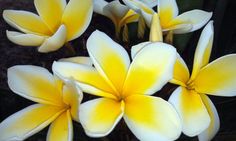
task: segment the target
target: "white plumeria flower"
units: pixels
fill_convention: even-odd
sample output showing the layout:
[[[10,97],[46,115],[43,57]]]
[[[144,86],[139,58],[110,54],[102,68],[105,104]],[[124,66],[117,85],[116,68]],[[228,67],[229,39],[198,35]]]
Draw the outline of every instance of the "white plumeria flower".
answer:
[[[53,75],[47,70],[41,67],[27,65],[25,66],[15,66],[8,69],[8,84],[11,90],[17,94],[25,98],[33,101],[37,103],[30,106],[12,115],[0,123],[0,141],[24,140],[29,137],[46,127],[51,123],[47,136],[47,141],[73,141],[73,130],[72,119],[79,122],[78,109],[83,96],[81,90],[75,85],[73,81],[64,82],[57,77]],[[84,63],[87,65],[87,62]]]
[[[33,13],[25,11],[19,10],[4,10],[3,15],[4,20],[10,25],[15,28],[22,32],[7,31],[7,35],[8,39],[14,43],[24,46],[34,46],[39,47],[38,50],[39,52],[43,52],[45,53],[57,50],[61,47],[67,42],[77,38],[86,30],[90,22],[92,17],[93,7],[92,0],[70,0],[68,4],[67,4],[66,0],[34,0],[34,4],[39,15],[39,16]]]
[[[209,60],[212,48],[214,32],[213,29],[213,23],[211,20],[203,30],[197,46],[194,59],[193,68],[191,76],[190,75],[188,68],[183,59],[178,55],[175,65],[173,78],[170,82],[180,86],[174,91],[169,100],[172,105],[174,105],[181,118],[183,126],[183,133],[190,137],[198,135],[199,141],[209,141],[215,136],[219,129],[220,123],[217,111],[214,105],[211,101],[206,94],[217,96],[224,96],[228,97],[232,96],[236,96],[236,86],[235,88],[236,80],[236,64],[235,62],[236,58],[236,54],[227,55],[220,58],[210,63],[209,64]],[[132,56],[135,57],[137,53],[141,51],[152,42],[145,42],[145,43],[132,47]]]
[[[173,31],[173,33],[177,34],[181,34],[185,33],[192,32],[199,29],[203,26],[209,21],[212,16],[212,12],[208,12],[201,10],[197,10],[197,9],[186,12],[179,15],[179,12],[176,0],[156,0],[156,3],[158,3],[158,14],[160,19],[160,23],[162,28],[162,31]],[[140,11],[146,22],[147,26],[151,27],[151,23],[152,17],[155,12],[152,8],[146,4],[141,0],[123,0],[128,6],[136,11]]]
[[[89,37],[87,44],[88,52],[95,67],[65,62],[54,62],[53,67],[53,71],[62,78],[66,80],[72,77],[84,92],[101,97],[81,104],[79,114],[81,123],[84,128],[87,135],[93,137],[100,137],[108,135],[122,118],[122,116],[130,129],[138,139],[152,141],[160,140],[165,141],[174,140],[179,137],[181,130],[181,126],[178,115],[171,105],[162,99],[151,95],[162,88],[172,77],[173,73],[173,67],[176,57],[176,50],[170,45],[162,43],[152,43],[145,49],[142,52],[138,53],[131,63],[128,54],[123,47],[116,43],[110,38],[102,32],[96,31]]]
[[[116,36],[118,37],[120,33],[121,28],[129,23],[136,22],[138,19],[139,15],[135,13],[135,12],[125,5],[121,4],[118,0],[113,0],[115,1],[109,2],[109,3],[104,0],[94,0],[94,12],[98,13],[99,14],[103,15],[111,19],[115,26],[115,28]]]

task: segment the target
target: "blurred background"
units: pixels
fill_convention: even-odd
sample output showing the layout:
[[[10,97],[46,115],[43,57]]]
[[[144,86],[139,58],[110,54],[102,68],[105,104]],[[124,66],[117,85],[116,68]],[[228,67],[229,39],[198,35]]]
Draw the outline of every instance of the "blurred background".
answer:
[[[115,38],[114,29],[112,22],[104,16],[94,14],[91,24],[85,33],[81,37],[71,42],[76,52],[73,56],[68,49],[64,47],[55,52],[46,54],[38,53],[34,47],[24,47],[11,43],[6,37],[6,30],[15,30],[5,23],[1,15],[0,22],[0,122],[12,114],[32,104],[32,102],[21,97],[11,92],[7,84],[7,69],[12,66],[17,65],[35,65],[44,67],[50,70],[53,61],[62,58],[74,56],[87,56],[88,54],[86,50],[86,41],[89,36],[94,30],[98,29],[108,34],[111,38]],[[224,55],[232,53],[236,53],[236,0],[176,0],[180,9],[180,13],[194,9],[200,9],[214,13],[212,19],[214,23],[215,32],[213,49],[211,57],[211,61]],[[213,140],[216,141],[236,141],[236,97],[228,98],[218,97],[214,97],[210,97],[217,108],[221,123],[220,131]],[[136,141],[136,139],[122,121],[121,121],[115,130],[107,137],[95,139],[87,137],[84,132],[80,124],[74,122],[74,140],[87,141]],[[176,35],[174,38],[174,44],[180,54],[182,55],[191,70],[191,68],[195,49],[202,29],[195,31],[197,32],[181,35]],[[33,0],[0,0],[0,12],[2,16],[3,10],[8,9],[22,10],[31,11],[36,13],[33,2]],[[122,43],[129,52],[131,46],[137,43],[148,40],[147,36],[143,39],[137,39],[135,30],[131,28],[130,37],[130,41],[125,43],[121,41],[117,40],[121,45]],[[27,139],[27,141],[46,141],[47,128]],[[170,93],[169,88],[174,86],[169,85],[156,95],[167,99]],[[197,141],[197,137],[191,138],[182,135],[177,141]],[[128,25],[134,27],[137,25]]]

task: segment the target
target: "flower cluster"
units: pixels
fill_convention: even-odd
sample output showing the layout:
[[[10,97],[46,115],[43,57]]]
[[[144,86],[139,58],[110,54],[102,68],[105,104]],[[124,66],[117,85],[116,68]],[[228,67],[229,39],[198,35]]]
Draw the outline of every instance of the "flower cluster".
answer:
[[[110,134],[122,118],[130,130],[139,140],[148,141],[169,141],[178,139],[181,133],[191,137],[198,136],[200,141],[207,141],[212,139],[219,129],[220,124],[217,110],[207,95],[224,96],[236,96],[236,54],[230,54],[209,62],[213,43],[214,33],[213,21],[209,21],[213,13],[197,10],[193,10],[179,15],[178,8],[175,0],[123,0],[124,4],[117,1],[107,2],[103,0],[70,0],[67,4],[66,0],[33,0],[39,15],[24,11],[8,10],[3,11],[3,17],[6,22],[22,32],[8,31],[6,33],[9,40],[17,44],[25,46],[37,46],[39,52],[48,52],[55,51],[68,42],[77,38],[85,32],[91,20],[93,11],[111,19],[115,26],[116,36],[119,36],[121,28],[124,27],[124,31],[128,33],[127,24],[134,22],[138,22],[140,36],[144,34],[146,24],[150,29],[150,40],[131,47],[131,55],[121,46],[104,33],[98,30],[94,31],[87,40],[87,49],[89,57],[81,56],[62,59],[54,62],[52,66],[53,74],[41,67],[28,65],[17,65],[8,69],[8,85],[13,92],[36,103],[12,115],[0,123],[0,141],[17,140],[23,140],[38,132],[50,124],[47,136],[47,141],[73,141],[73,120],[81,124],[86,134],[90,137],[103,137]],[[174,46],[163,42],[163,33],[170,36],[195,31],[206,25],[202,32],[196,48],[191,76],[187,65],[176,50]],[[160,91],[168,82],[178,86],[173,92],[167,101],[160,97],[154,96],[156,92]],[[82,103],[83,92],[98,97]],[[158,11],[152,10],[157,6]]]

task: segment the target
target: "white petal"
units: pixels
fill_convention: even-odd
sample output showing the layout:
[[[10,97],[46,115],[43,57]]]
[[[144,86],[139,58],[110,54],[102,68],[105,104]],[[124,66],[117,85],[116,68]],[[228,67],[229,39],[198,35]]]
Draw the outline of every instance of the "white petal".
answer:
[[[220,127],[220,122],[218,114],[216,109],[214,105],[208,97],[209,96],[207,96],[203,94],[204,95],[201,95],[203,101],[207,109],[211,119],[211,122],[208,128],[199,135],[198,136],[199,141],[208,141],[212,140],[214,136],[215,136],[218,131]]]
[[[213,22],[209,22],[203,30],[200,37],[195,53],[194,58],[193,69],[190,80],[194,80],[195,78],[198,74],[201,68],[208,64],[209,62],[210,57],[212,48],[214,32]]]
[[[209,126],[210,122],[210,117],[206,108],[202,100],[201,99],[200,94],[199,94],[193,90],[189,90],[185,88],[180,86],[173,92],[168,101],[174,106],[180,117],[182,121],[183,129],[182,129],[184,134],[191,137],[198,135],[205,130]]]
[[[170,79],[172,79],[173,74],[173,70],[176,59],[176,51],[174,47],[170,45],[163,43],[157,42],[155,43],[151,43],[147,45],[137,54],[133,60],[132,64],[130,66],[124,86],[123,90],[123,94],[127,95],[134,94],[146,94],[150,95],[161,89]]]
[[[98,98],[100,99],[91,100],[81,104],[80,109],[79,115],[80,121],[82,125],[85,130],[86,134],[91,137],[100,137],[108,135],[114,128],[120,120],[122,118],[123,114],[122,106],[121,102],[119,102],[115,100],[104,98]]]
[[[72,57],[68,58],[63,58],[58,61],[65,62],[70,62],[80,64],[91,66],[93,65],[93,64],[92,60],[88,57]]]
[[[44,36],[37,35],[33,34],[25,34],[18,32],[12,31],[8,31],[7,29],[6,34],[8,39],[12,42],[19,45],[26,46],[40,46],[44,41],[46,37]]]
[[[61,25],[55,34],[44,41],[44,42],[38,49],[39,52],[45,53],[58,50],[60,48],[63,46],[66,40],[67,29],[66,28],[64,25]]]
[[[133,60],[134,58],[138,52],[142,50],[145,46],[151,43],[152,42],[142,42],[142,43],[135,45],[131,47],[131,56]]]
[[[125,121],[130,129],[139,140],[144,141],[168,141],[177,139],[181,133],[181,122],[177,113],[173,107],[168,102],[163,100],[163,99],[151,96],[139,95],[131,95],[124,100],[125,102],[125,110],[124,117]]]
[[[91,58],[96,69],[112,88],[117,92],[121,92],[123,88],[123,84],[125,80],[128,69],[130,64],[130,60],[128,54],[124,48],[115,42],[109,37],[104,33],[97,30],[98,31],[96,31],[92,33],[87,41],[87,47],[90,57]]]
[[[48,104],[60,106],[62,104],[60,92],[57,88],[54,79],[53,75],[47,70],[41,67],[26,65],[19,66],[15,66],[8,69],[8,84],[11,90],[15,92],[17,94],[21,96],[30,100],[44,104]]]
[[[212,12],[208,12],[201,10],[192,10],[187,12],[186,12],[178,16],[172,21],[170,21],[175,23],[175,22],[179,23],[192,24],[193,27],[192,28],[189,32],[192,32],[197,30],[204,26],[210,19],[212,16]]]
[[[103,8],[104,10],[104,7],[109,3],[104,0],[93,0],[93,6],[94,4],[93,8],[94,6],[94,12],[98,13],[99,14],[104,15]]]
[[[53,121],[64,111],[61,107],[53,106],[48,106],[39,104],[35,104],[35,105],[30,106],[12,115],[0,123],[0,140],[3,141],[20,141],[24,140],[29,137],[38,132],[47,126]]]

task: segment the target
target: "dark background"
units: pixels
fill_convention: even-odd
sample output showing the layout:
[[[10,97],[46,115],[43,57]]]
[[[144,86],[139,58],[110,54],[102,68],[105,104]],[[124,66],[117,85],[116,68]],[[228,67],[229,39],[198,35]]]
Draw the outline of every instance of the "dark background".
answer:
[[[86,45],[86,41],[90,34],[96,29],[98,29],[106,33],[110,36],[115,39],[114,34],[114,28],[112,22],[108,19],[100,15],[94,14],[91,24],[85,33],[77,39],[71,42],[76,52],[76,55],[72,55],[68,49],[64,47],[55,52],[46,54],[38,53],[34,47],[24,47],[11,43],[6,37],[6,30],[15,30],[5,23],[2,17],[0,19],[0,122],[12,114],[32,104],[32,102],[17,95],[10,91],[7,85],[7,68],[16,65],[36,65],[48,68],[50,70],[53,61],[61,58],[73,56],[87,56]],[[193,9],[200,9],[214,12],[213,16],[215,32],[213,51],[212,50],[211,61],[226,54],[235,53],[236,49],[236,0],[177,0],[181,12],[187,11]],[[236,141],[236,97],[229,98],[217,97],[210,97],[217,108],[221,123],[221,127],[220,130],[214,139],[214,141]],[[99,140],[103,141],[116,140],[130,140],[135,141],[136,139],[122,121],[121,121],[112,133],[108,136],[103,138],[93,139],[86,136],[80,124],[74,122],[74,140],[86,141]],[[190,68],[191,68],[195,49],[201,30],[196,31],[196,32],[183,35],[176,35],[174,39],[174,43],[177,49],[184,58]],[[0,0],[0,14],[5,9],[23,10],[36,12],[33,4],[33,0]],[[119,40],[116,41],[124,45],[128,52],[131,46],[139,42],[147,40],[148,30],[145,37],[146,38],[137,40],[136,34],[136,30],[131,29],[131,35],[130,42],[126,43]],[[42,141],[46,140],[47,129],[44,130],[27,139],[27,141]],[[176,86],[167,85],[162,91],[156,94],[157,95],[167,99],[170,93],[169,89]],[[177,141],[197,141],[197,138],[190,138],[183,135]],[[137,25],[129,25],[134,27]]]

